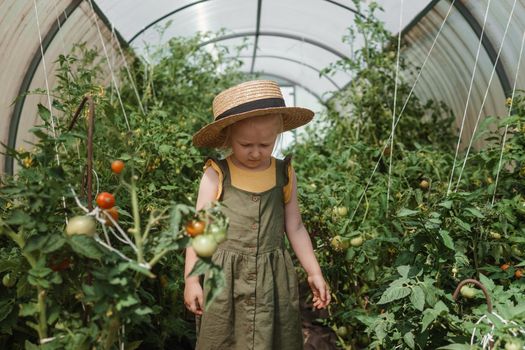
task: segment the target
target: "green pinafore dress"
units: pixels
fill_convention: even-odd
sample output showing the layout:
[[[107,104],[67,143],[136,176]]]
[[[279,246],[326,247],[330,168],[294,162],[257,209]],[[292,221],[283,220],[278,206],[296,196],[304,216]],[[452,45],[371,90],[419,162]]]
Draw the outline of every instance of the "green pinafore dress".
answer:
[[[222,267],[225,277],[225,286],[218,296],[201,317],[196,349],[281,350],[303,349],[303,342],[299,306],[297,277],[289,254],[284,245],[285,221],[283,187],[288,183],[287,168],[290,159],[281,160],[275,159],[276,186],[262,193],[252,193],[232,186],[227,160],[214,160],[223,172],[223,187],[220,200],[224,206],[223,211],[229,219],[228,239],[220,245],[211,260]]]

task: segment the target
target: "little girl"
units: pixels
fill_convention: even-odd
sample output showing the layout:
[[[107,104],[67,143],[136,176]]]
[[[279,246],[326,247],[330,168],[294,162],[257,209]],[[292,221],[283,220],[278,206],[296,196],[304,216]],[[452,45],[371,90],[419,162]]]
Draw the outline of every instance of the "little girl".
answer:
[[[299,305],[297,277],[289,255],[284,246],[284,236],[285,232],[297,257],[307,273],[308,281],[313,293],[313,305],[318,308],[325,308],[330,302],[330,294],[313,250],[310,238],[302,222],[297,199],[296,178],[289,159],[279,160],[271,156],[278,134],[308,123],[313,118],[313,112],[303,108],[285,106],[279,86],[271,81],[250,81],[230,88],[217,95],[213,102],[214,121],[203,128],[194,135],[193,142],[197,147],[231,148],[231,154],[223,160],[208,159],[200,185],[196,207],[200,209],[210,202],[217,200],[223,202],[223,212],[229,219],[228,239],[220,245],[212,258],[215,263],[221,266],[225,275],[225,286],[207,310],[203,313],[203,292],[198,277],[187,277],[197,260],[197,256],[191,247],[186,250],[185,283],[184,297],[187,308],[197,315],[202,315],[196,349],[261,349],[273,350],[302,349],[303,344]]]

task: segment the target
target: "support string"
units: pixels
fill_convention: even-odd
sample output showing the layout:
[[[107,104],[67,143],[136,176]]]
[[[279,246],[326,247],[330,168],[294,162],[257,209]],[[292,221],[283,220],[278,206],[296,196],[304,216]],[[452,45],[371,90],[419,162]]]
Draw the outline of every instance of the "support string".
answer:
[[[499,60],[501,54],[508,30],[515,8],[516,2],[518,0],[514,0],[513,6],[506,25],[498,52],[496,58],[489,80],[477,117],[475,125],[471,135],[469,143],[462,166],[458,179],[456,184],[455,191],[457,191],[459,187],[462,175],[464,171],[473,142],[479,123],[483,109],[489,92],[490,86],[494,76],[496,69],[496,64]],[[490,0],[489,3],[490,6]]]
[[[516,87],[520,69],[522,56],[525,42],[525,30],[523,33],[521,45],[519,53],[517,67],[514,79],[513,89],[512,91],[510,105],[509,103],[507,117],[510,117],[511,114],[515,96]],[[494,190],[491,203],[491,206],[493,206],[495,202],[496,191],[498,185],[500,172],[502,167],[502,162],[503,154],[506,142],[509,124],[507,123],[505,127],[501,148],[496,177],[494,184]]]
[[[456,0],[452,0],[446,15],[445,16],[430,48],[421,66],[417,76],[414,83],[412,87],[396,120],[393,130],[395,130],[408,103],[421,76],[423,70],[434,48],[439,37],[450,14],[454,4]],[[350,219],[352,221],[362,201],[364,196],[370,185],[373,177],[377,170],[379,165],[382,158],[383,153],[388,145],[392,136],[392,131],[379,155],[379,157],[363,191],[354,210]]]
[[[44,73],[45,83],[46,87],[47,99],[50,115],[50,119],[53,135],[55,139],[57,138],[56,125],[58,126],[58,121],[56,121],[53,113],[52,106],[49,83],[48,79],[47,68],[43,46],[38,10],[36,0],[33,0],[39,39],[40,49],[43,67]],[[60,159],[58,153],[58,148],[56,144],[55,147],[57,162],[60,166]]]
[[[133,89],[139,105],[141,111],[143,115],[146,115],[146,113],[141,100],[135,81],[132,76],[131,73],[130,69],[120,43],[116,35],[114,26],[112,24],[112,34],[113,36],[116,40],[116,45],[119,51],[123,61],[127,74]]]
[[[109,56],[98,22],[97,15],[94,9],[93,5],[92,0],[89,0],[90,5],[93,13],[93,17],[97,30],[98,34],[106,59],[112,80],[113,84],[114,84],[117,95],[124,117],[128,130],[131,130],[131,126],[130,126],[125,108],[123,103],[115,76],[109,57]]]
[[[390,197],[391,183],[392,165],[394,145],[395,125],[396,116],[397,96],[398,84],[400,53],[401,36],[404,4],[404,0],[401,0],[399,24],[396,61],[395,84],[394,93],[394,97],[392,113],[392,125],[390,143],[389,166],[387,193],[386,210],[386,214],[388,217],[389,201]]]
[[[55,141],[54,147],[55,151],[55,157],[57,162],[57,166],[61,164],[58,149],[56,126],[59,126],[58,120],[55,121],[55,117],[53,113],[52,103],[51,99],[47,68],[43,46],[39,16],[36,0],[33,0],[39,40],[40,50],[42,61],[43,66],[45,83],[46,87],[47,100],[49,109],[50,116],[50,120],[52,131],[53,137]],[[65,196],[62,196],[62,206],[66,212],[67,207],[66,203]],[[65,219],[67,224],[67,213]]]
[[[479,40],[475,59],[473,67],[472,72],[467,98],[463,115],[459,134],[455,152],[455,156],[452,164],[452,168],[449,180],[447,191],[447,197],[450,192],[458,155],[459,153],[459,149],[464,128],[468,107],[470,100],[473,84],[477,69],[477,65],[482,44],[482,39],[484,35],[485,27],[491,2],[491,0],[488,0],[487,7],[484,15],[484,19],[482,29]]]

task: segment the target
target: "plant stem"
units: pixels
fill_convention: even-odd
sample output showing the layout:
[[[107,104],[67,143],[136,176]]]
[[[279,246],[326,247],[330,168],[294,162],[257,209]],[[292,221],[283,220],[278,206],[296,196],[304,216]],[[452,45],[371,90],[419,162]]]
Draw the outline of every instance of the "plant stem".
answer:
[[[147,263],[152,267],[163,257],[170,251],[166,249],[165,249],[158,253]]]
[[[47,337],[47,320],[46,297],[46,290],[39,286],[37,288],[37,307],[39,316],[38,317],[38,332],[40,340],[41,341]]]
[[[135,244],[137,248],[137,260],[140,264],[144,262],[143,253],[143,246],[142,242],[143,242],[141,234],[140,221],[137,192],[134,171],[131,177],[131,191],[132,209],[134,221],[133,235],[134,235]]]
[[[114,316],[116,317],[112,317],[109,321],[107,333],[104,345],[104,349],[109,350],[110,350],[117,339],[118,334],[118,330],[120,326],[120,322],[118,316]]]
[[[473,241],[473,254],[474,264],[476,272],[477,277],[479,280],[479,269],[478,271],[479,266],[477,254],[477,242],[475,241]]]

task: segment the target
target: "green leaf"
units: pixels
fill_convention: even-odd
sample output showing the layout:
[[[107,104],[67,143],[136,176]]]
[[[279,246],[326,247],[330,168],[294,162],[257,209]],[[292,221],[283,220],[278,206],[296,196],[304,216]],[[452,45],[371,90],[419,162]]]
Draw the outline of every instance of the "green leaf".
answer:
[[[29,215],[25,212],[19,209],[15,209],[13,213],[9,219],[5,220],[5,222],[9,225],[21,225],[26,224],[32,221],[30,215]]]
[[[30,316],[31,316],[37,313],[38,311],[37,303],[23,303],[25,304],[21,304],[20,307],[19,316],[23,317]]]
[[[478,210],[478,209],[470,207],[467,207],[466,210],[472,214],[474,216],[481,219],[486,217]]]
[[[378,302],[378,304],[384,304],[397,300],[404,298],[410,294],[411,292],[411,287],[406,287],[392,286],[386,289]]]
[[[443,347],[438,348],[438,350],[471,350],[473,349],[471,345],[454,343],[455,344],[450,344]]]
[[[120,311],[123,308],[131,306],[137,304],[139,301],[131,295],[127,295],[127,297],[125,298],[120,299],[119,301],[116,305],[116,309]]]
[[[423,318],[421,324],[422,324],[422,328],[421,331],[424,332],[427,328],[438,316],[438,314],[432,309],[426,309],[423,314]]]
[[[374,329],[374,330],[379,341],[381,341],[387,337],[388,333],[387,324],[388,326],[387,322],[383,321],[380,321],[376,326]]]
[[[448,313],[449,311],[448,307],[442,301],[438,301],[434,307],[434,310],[439,314],[443,313],[444,312]]]
[[[402,265],[404,266],[398,266],[397,269],[398,273],[404,278],[408,278],[408,275],[410,271],[410,266],[406,265]]]
[[[124,350],[137,350],[139,348],[143,341],[141,340],[137,340],[139,341],[126,342],[125,345]]]
[[[25,348],[25,350],[41,350],[39,346],[34,344],[27,340],[26,340],[24,344]]]
[[[153,310],[150,308],[146,306],[144,306],[136,309],[135,312],[136,314],[142,316],[153,313]]]
[[[406,208],[403,208],[397,213],[397,217],[403,217],[412,216],[419,213],[418,211],[411,210]]]
[[[410,300],[415,308],[420,311],[423,311],[425,304],[425,296],[424,292],[422,288],[418,286],[414,286],[410,295]]]
[[[43,253],[47,254],[55,251],[59,249],[64,245],[66,241],[62,236],[56,234],[54,235],[48,236],[48,238],[45,243],[43,247],[41,249]]]
[[[480,281],[486,288],[489,292],[494,290],[495,286],[494,282],[492,280],[481,273],[479,275],[479,279]]]
[[[38,266],[35,267],[29,270],[29,274],[34,277],[39,278],[44,278],[53,272],[50,268]]]
[[[439,230],[439,233],[443,241],[444,245],[448,248],[452,250],[455,250],[454,242],[453,241],[449,234],[449,232],[445,230]]]
[[[68,240],[69,244],[74,251],[79,254],[92,259],[100,259],[103,255],[103,254],[100,248],[93,238],[83,235],[75,235]]]
[[[205,301],[205,310],[207,310],[215,298],[218,296],[225,284],[224,275],[220,267],[214,265],[209,269],[208,277],[205,282],[205,287],[208,291]]]
[[[204,260],[200,258],[199,258],[195,264],[193,268],[188,276],[198,276],[204,274],[208,269],[211,265],[211,264],[208,260]]]
[[[11,312],[15,303],[15,300],[13,299],[6,299],[8,300],[4,300],[0,301],[0,321],[3,321]]]
[[[38,114],[41,118],[41,119],[45,121],[49,121],[51,115],[49,109],[40,103],[38,105]]]
[[[48,239],[48,236],[35,235],[30,237],[26,240],[26,243],[23,249],[25,253],[30,253],[39,250],[43,249],[42,248],[46,243]]]
[[[171,154],[173,146],[164,144],[159,146],[159,154],[163,156],[166,156]]]
[[[40,278],[32,276],[33,275],[28,275],[27,279],[30,284],[34,286],[39,286],[45,289],[47,289],[51,286],[48,280],[44,278]]]
[[[415,348],[414,335],[412,332],[408,332],[404,334],[403,337],[404,342],[412,349],[414,349]]]
[[[470,232],[471,230],[471,226],[467,223],[458,218],[459,217],[454,217],[454,220],[458,225],[461,228],[465,231]]]

